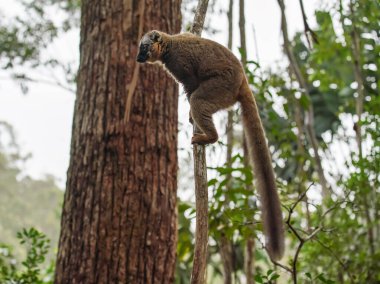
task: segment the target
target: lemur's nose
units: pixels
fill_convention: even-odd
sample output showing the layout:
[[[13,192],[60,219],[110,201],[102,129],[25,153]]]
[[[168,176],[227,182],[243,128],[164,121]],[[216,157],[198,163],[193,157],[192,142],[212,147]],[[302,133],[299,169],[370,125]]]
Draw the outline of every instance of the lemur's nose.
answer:
[[[136,62],[143,63],[146,61],[147,57],[146,55],[139,54],[136,59],[138,61]]]

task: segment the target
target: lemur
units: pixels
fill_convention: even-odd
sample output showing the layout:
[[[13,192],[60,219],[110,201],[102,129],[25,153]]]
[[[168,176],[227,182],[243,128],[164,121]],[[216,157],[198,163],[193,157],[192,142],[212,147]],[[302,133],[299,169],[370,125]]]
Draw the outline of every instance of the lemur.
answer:
[[[270,256],[274,260],[279,260],[284,254],[284,231],[280,200],[277,192],[273,168],[264,130],[261,121],[255,99],[250,89],[241,63],[230,50],[216,42],[187,33],[172,35],[159,31],[154,30],[145,34],[141,39],[137,59],[138,63],[160,63],[176,81],[182,84],[190,103],[190,121],[196,123],[203,133],[195,133],[192,138],[191,143],[204,144],[215,143],[219,138],[211,116],[218,111],[229,107],[239,101],[242,109],[243,123],[257,187],[260,197],[263,223],[266,240],[266,246]]]

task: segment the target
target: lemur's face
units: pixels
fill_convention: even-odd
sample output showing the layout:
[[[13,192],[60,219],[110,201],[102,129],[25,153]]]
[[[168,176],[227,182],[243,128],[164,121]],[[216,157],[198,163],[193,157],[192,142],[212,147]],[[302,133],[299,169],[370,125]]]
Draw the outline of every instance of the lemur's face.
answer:
[[[159,60],[160,60],[161,54],[161,47],[162,39],[161,34],[157,31],[150,31],[143,36],[140,42],[139,48],[139,52],[137,56],[137,62],[142,63],[148,62],[149,63],[153,63]]]

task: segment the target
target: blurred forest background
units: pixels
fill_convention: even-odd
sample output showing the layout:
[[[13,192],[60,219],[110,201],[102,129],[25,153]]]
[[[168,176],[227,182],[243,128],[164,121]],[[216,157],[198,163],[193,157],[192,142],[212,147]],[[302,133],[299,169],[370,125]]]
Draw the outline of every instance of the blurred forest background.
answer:
[[[380,2],[376,0],[346,0],[321,1],[320,8],[307,16],[314,24],[309,24],[305,16],[304,29],[290,37],[287,24],[295,19],[286,18],[284,0],[277,0],[282,24],[273,31],[273,36],[282,35],[283,59],[270,68],[261,66],[257,47],[245,44],[245,37],[255,38],[251,27],[244,27],[245,17],[250,17],[250,11],[243,8],[244,0],[227,1],[225,7],[214,0],[208,11],[204,35],[210,37],[221,33],[228,34],[229,41],[224,44],[235,51],[245,67],[249,82],[257,100],[270,145],[281,197],[287,232],[286,255],[280,263],[272,263],[265,253],[257,199],[252,192],[252,175],[244,157],[239,107],[217,115],[216,119],[221,137],[219,143],[208,147],[210,217],[208,283],[291,283],[296,278],[299,283],[380,283],[380,82]],[[0,123],[0,284],[12,280],[18,283],[51,283],[58,240],[64,186],[51,175],[38,179],[28,176],[24,164],[30,158],[20,147],[12,126],[6,120]],[[37,84],[53,85],[75,94],[78,61],[68,62],[55,57],[47,58],[45,52],[56,41],[80,26],[80,0],[16,0],[24,12],[16,16],[0,15],[0,65],[5,76],[1,81],[13,79],[25,95]],[[180,142],[179,148],[178,207],[178,223],[179,229],[175,283],[188,283],[193,258],[195,208],[193,203],[191,154],[189,125],[179,124]],[[189,26],[196,1],[187,0],[182,3],[183,21],[182,30]],[[215,17],[224,18],[230,30],[219,30],[211,24]]]

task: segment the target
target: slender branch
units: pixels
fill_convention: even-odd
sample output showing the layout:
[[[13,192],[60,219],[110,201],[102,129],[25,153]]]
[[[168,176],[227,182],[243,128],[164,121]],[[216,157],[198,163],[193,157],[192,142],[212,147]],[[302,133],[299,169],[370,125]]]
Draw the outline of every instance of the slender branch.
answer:
[[[198,3],[194,17],[193,23],[191,28],[190,31],[190,32],[199,36],[201,35],[203,28],[207,10],[209,0],[199,0]]]
[[[303,21],[304,27],[304,31],[308,44],[309,48],[313,47],[312,46],[310,41],[309,36],[310,35],[314,43],[319,44],[317,36],[313,30],[310,27],[308,23],[306,14],[304,9],[303,0],[299,0],[301,10]]]
[[[254,272],[255,274],[254,265],[254,254],[255,240],[253,236],[254,234],[254,226],[252,226],[252,230],[247,237],[245,247],[245,263],[244,267],[246,275],[247,280],[247,284],[254,284]],[[240,41],[241,61],[244,68],[246,68],[247,62],[246,30],[245,7],[245,0],[239,0],[239,23]],[[244,161],[244,165],[246,169],[250,166],[249,159],[249,155],[248,151],[247,142],[245,138],[245,131],[243,131],[243,139]],[[247,185],[247,190],[253,191],[253,185]]]
[[[315,238],[315,241],[321,246],[329,252],[338,262],[343,269],[347,274],[351,281],[351,283],[355,283],[354,278],[351,274],[349,269],[348,267],[331,248],[323,243],[317,238]]]
[[[351,38],[352,40],[352,51],[354,66],[354,71],[355,79],[357,83],[357,88],[358,96],[356,100],[356,113],[358,117],[358,121],[355,126],[357,142],[358,146],[360,160],[363,158],[362,147],[361,119],[362,117],[364,102],[364,88],[363,77],[361,68],[360,47],[360,40],[357,29],[356,24],[355,13],[352,1],[350,1],[350,7],[352,26]]]
[[[23,77],[17,77],[17,75],[15,76],[12,77],[14,78],[0,77],[0,80],[9,80],[24,81],[37,84],[39,83],[54,86],[59,87],[74,94],[75,94],[76,90],[64,84],[57,80],[52,80],[41,78],[33,78],[25,76]]]
[[[205,153],[205,146],[194,144],[193,150],[194,166],[195,191],[196,201],[196,223],[195,242],[193,266],[191,277],[191,284],[202,284],[206,283],[207,252],[208,240],[208,208],[207,173],[207,169]],[[190,32],[199,36],[201,35],[203,28],[208,5],[208,0],[199,0]],[[194,133],[199,132],[199,130],[195,124],[194,127]]]
[[[277,266],[282,268],[283,269],[292,274],[292,269],[287,266],[280,263],[276,261],[272,260],[271,260],[273,264]]]
[[[313,183],[300,195],[299,196],[293,205],[288,209],[289,213],[285,223],[286,223],[289,228],[299,241],[296,251],[294,255],[292,263],[292,267],[290,268],[279,263],[274,261],[271,259],[272,263],[284,269],[292,274],[293,284],[297,284],[298,280],[297,270],[297,266],[299,255],[305,243],[315,238],[316,235],[321,231],[323,231],[323,226],[318,227],[304,237],[299,233],[297,229],[293,226],[291,221],[292,215],[296,207],[305,197],[308,191],[312,187]],[[337,205],[325,211],[321,218],[323,218],[330,212],[339,206]],[[306,233],[305,232],[301,230],[302,233]]]
[[[364,107],[364,102],[365,92],[363,79],[361,54],[360,31],[358,30],[356,12],[354,2],[350,0],[349,5],[350,13],[350,17],[352,24],[352,28],[350,35],[352,42],[352,49],[351,49],[353,60],[353,64],[355,80],[357,84],[357,91],[358,95],[355,104],[357,118],[357,122],[354,124],[354,128],[356,135],[356,140],[357,142],[359,159],[363,160],[363,148],[362,141],[363,137],[362,130],[362,118]],[[368,198],[375,200],[377,194],[375,190],[373,190],[369,198],[367,194],[363,196],[366,224],[367,222],[367,234],[370,251],[370,254],[373,256],[375,252],[375,237],[372,223],[373,223],[372,217],[370,212],[375,206]],[[363,163],[359,164],[361,175],[365,176]],[[343,24],[343,12],[341,7],[341,20]],[[363,184],[367,182],[362,181]]]
[[[258,44],[256,33],[256,30],[254,24],[252,24],[252,30],[254,42],[255,51],[256,55],[256,60],[259,65],[260,65],[260,60]],[[261,73],[261,69],[260,67],[260,71]]]
[[[232,278],[234,270],[233,263],[233,241],[224,234],[221,235],[220,242],[220,253],[222,261],[223,267],[223,272],[224,284],[232,284]],[[233,123],[234,111],[235,110],[231,109],[228,112],[226,131],[227,138],[226,161],[226,166],[231,168],[232,164],[232,157],[234,134],[234,127]],[[227,47],[232,50],[233,28],[233,6],[234,0],[229,0],[229,8],[227,12],[228,28],[228,40]],[[228,180],[226,189],[225,198],[223,205],[224,210],[228,208],[229,200],[227,193],[228,189],[231,185],[232,181],[232,175],[230,172],[226,177],[227,181]]]
[[[228,42],[227,47],[230,49],[232,49],[233,31],[233,8],[234,0],[229,0],[229,9],[227,13],[228,23]]]
[[[304,94],[307,98],[309,102],[308,108],[305,111],[305,123],[307,136],[314,152],[314,157],[316,168],[320,183],[322,187],[322,192],[324,197],[329,195],[331,190],[328,184],[322,167],[321,158],[319,152],[319,144],[316,135],[314,127],[314,111],[312,102],[310,96],[309,88],[306,80],[303,75],[296,59],[293,52],[291,44],[289,38],[287,27],[287,22],[285,12],[285,7],[284,0],[277,0],[280,8],[281,14],[281,28],[283,36],[285,52],[287,56],[292,70]]]
[[[312,182],[305,191],[301,194],[299,196],[295,203],[290,207],[289,212],[288,218],[287,221],[289,221],[292,213],[293,213],[293,212],[295,208],[298,204],[299,203],[303,200],[307,193],[314,184],[314,182]]]
[[[240,37],[241,47],[240,45],[241,51],[241,60],[244,67],[245,68],[247,60],[247,52],[246,43],[245,24],[245,1],[243,0],[239,0],[239,23]]]

